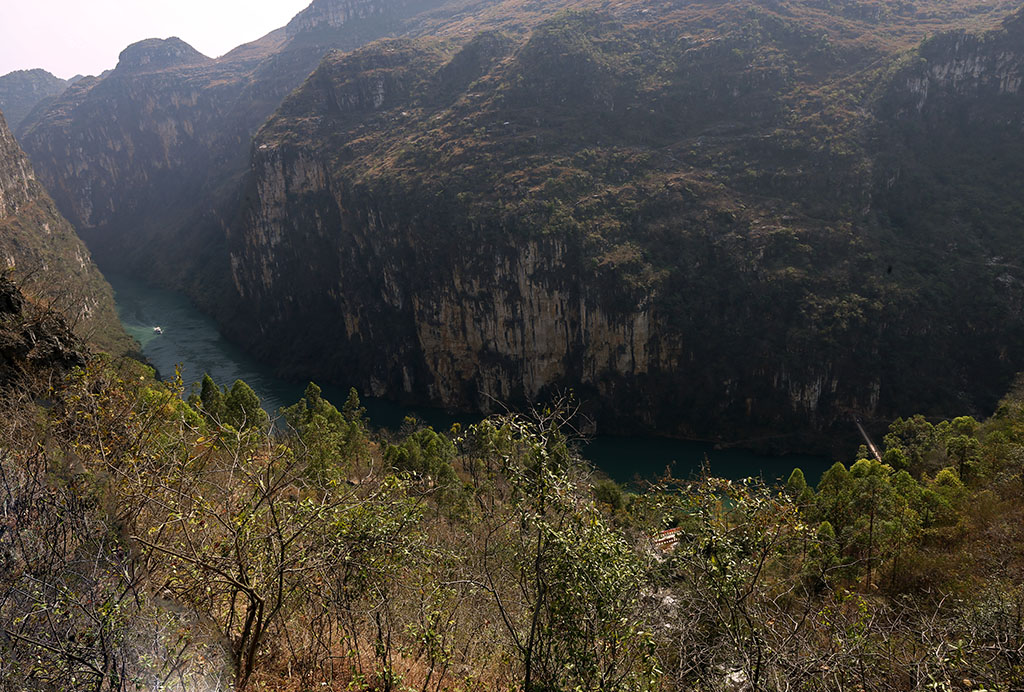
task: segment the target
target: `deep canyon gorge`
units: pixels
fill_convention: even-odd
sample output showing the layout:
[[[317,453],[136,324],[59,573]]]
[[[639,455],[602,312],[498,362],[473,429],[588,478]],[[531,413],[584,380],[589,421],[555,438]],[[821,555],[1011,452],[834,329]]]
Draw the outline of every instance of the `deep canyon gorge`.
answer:
[[[1022,19],[1011,6],[845,3],[835,12],[818,2],[565,4],[566,15],[509,3],[346,2],[318,0],[286,27],[213,60],[177,39],[143,41],[125,50],[115,70],[78,80],[23,119],[17,132],[42,181],[104,266],[187,292],[236,341],[287,375],[354,385],[368,394],[468,411],[538,400],[572,387],[606,431],[736,440],[799,432],[794,448],[826,449],[838,435],[848,443],[853,416],[881,422],[916,410],[934,415],[990,409],[1022,363],[1019,208]]]
[[[90,76],[23,68],[0,77],[0,621],[0,692],[336,690],[351,692],[1015,692],[1024,683],[1024,8],[1012,0],[314,0],[280,28],[211,58],[198,30],[232,30],[181,0],[187,34],[132,39],[109,69]],[[156,4],[21,5],[0,23],[0,48],[84,57],[89,30],[72,9],[108,27]],[[281,3],[239,3],[266,31]],[[71,27],[82,45],[61,46],[54,37]]]

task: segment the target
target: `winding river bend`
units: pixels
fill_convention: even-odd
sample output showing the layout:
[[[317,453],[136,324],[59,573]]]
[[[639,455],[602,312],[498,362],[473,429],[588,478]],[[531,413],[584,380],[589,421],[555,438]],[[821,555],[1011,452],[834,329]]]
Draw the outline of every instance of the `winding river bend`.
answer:
[[[215,323],[196,309],[184,296],[117,275],[106,275],[114,290],[120,319],[128,332],[141,344],[143,353],[164,377],[171,376],[179,365],[186,383],[198,381],[207,372],[219,385],[228,385],[241,378],[255,389],[269,413],[294,403],[302,396],[306,383],[281,379],[268,367],[258,362],[222,337]],[[800,467],[813,485],[831,462],[826,457],[802,456],[770,457],[739,449],[716,449],[709,443],[647,437],[615,437],[598,435],[582,450],[585,457],[618,482],[629,482],[639,478],[653,478],[671,466],[674,477],[688,477],[698,472],[705,460],[712,474],[735,479],[758,475],[769,480],[785,479],[794,467]],[[447,429],[453,422],[472,423],[474,418],[429,408],[405,407],[385,400],[366,397],[362,399],[372,425],[394,429],[409,415],[416,415],[437,429]],[[339,406],[347,396],[348,387],[323,385],[323,396]],[[154,326],[162,327],[162,334],[154,333]]]

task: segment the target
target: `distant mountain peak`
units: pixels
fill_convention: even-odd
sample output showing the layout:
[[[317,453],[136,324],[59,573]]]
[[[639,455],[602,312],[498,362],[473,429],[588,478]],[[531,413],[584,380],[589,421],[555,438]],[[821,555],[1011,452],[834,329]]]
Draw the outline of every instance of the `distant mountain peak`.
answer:
[[[211,62],[211,58],[207,57],[179,38],[175,37],[164,39],[148,39],[134,43],[121,52],[117,67],[118,71],[150,71],[186,65],[201,64]]]
[[[30,69],[12,71],[3,77],[27,77],[40,78],[52,80],[60,80],[49,72],[41,68],[32,68]]]
[[[0,77],[0,110],[6,115],[8,126],[15,131],[36,105],[47,98],[55,96],[63,91],[69,83],[42,69],[37,68],[28,70],[19,70]]]

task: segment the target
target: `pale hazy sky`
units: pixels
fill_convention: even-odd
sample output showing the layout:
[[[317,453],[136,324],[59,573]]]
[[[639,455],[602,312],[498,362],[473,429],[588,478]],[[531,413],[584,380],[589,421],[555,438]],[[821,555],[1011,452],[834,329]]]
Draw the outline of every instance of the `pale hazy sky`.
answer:
[[[240,44],[256,39],[285,24],[312,0],[0,0],[0,76],[15,70],[41,67],[64,79],[78,74],[91,75],[115,67],[119,53],[130,44],[143,39],[177,36],[210,57],[218,57]]]

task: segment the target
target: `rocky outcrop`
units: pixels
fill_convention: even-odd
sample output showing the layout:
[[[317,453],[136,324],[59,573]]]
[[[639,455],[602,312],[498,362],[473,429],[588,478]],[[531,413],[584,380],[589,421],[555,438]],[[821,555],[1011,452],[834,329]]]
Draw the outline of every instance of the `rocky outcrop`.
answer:
[[[5,276],[0,276],[0,392],[15,387],[23,387],[45,394],[48,388],[72,369],[85,364],[85,347],[74,335],[59,315],[30,306],[16,285]]]
[[[31,201],[34,176],[30,163],[18,146],[5,122],[0,124],[0,218],[6,218],[16,214]]]
[[[1003,30],[980,34],[961,31],[942,34],[926,41],[916,53],[915,59],[901,69],[894,81],[887,105],[891,116],[903,120],[919,118],[944,103],[972,101],[980,106],[979,115],[990,112],[997,101],[1014,102],[1024,80],[1024,55],[1019,44],[1024,15],[1018,14],[1005,22]]]
[[[115,311],[112,291],[92,261],[89,253],[70,225],[59,213],[36,177],[32,167],[0,115],[0,267],[20,278],[23,287],[37,302],[44,303],[63,315],[81,336],[100,349],[119,354],[131,349],[132,342],[122,329]]]
[[[4,113],[11,130],[16,132],[22,122],[38,104],[63,92],[70,82],[59,78],[42,69],[15,71],[0,77],[0,112]]]
[[[732,327],[737,339],[754,338],[761,323],[735,324],[736,315],[678,317],[671,301],[693,291],[699,278],[681,274],[678,285],[644,285],[628,266],[648,251],[628,244],[599,253],[571,217],[559,229],[560,199],[515,198],[491,167],[473,168],[482,178],[471,182],[447,162],[418,163],[413,153],[406,160],[417,172],[412,179],[366,171],[379,160],[380,144],[366,144],[366,158],[351,138],[353,131],[390,127],[399,132],[410,111],[436,122],[451,117],[443,105],[417,111],[434,100],[437,84],[468,86],[470,80],[452,79],[493,40],[484,36],[447,60],[433,46],[400,42],[384,44],[348,57],[329,58],[259,137],[254,152],[253,208],[232,244],[233,277],[244,304],[258,309],[241,314],[236,328],[247,332],[246,340],[291,373],[354,381],[371,393],[467,409],[487,410],[502,403],[541,399],[558,387],[574,387],[584,395],[607,430],[646,429],[691,436],[714,434],[726,418],[746,418],[747,429],[767,429],[787,418],[835,415],[830,403],[850,389],[835,376],[805,387],[803,376],[743,373],[744,365],[714,359],[705,341],[721,342]],[[498,82],[506,69],[519,89],[546,67],[534,64],[539,40],[511,63],[483,62],[483,78]],[[687,264],[730,265],[725,247],[699,247],[726,227],[704,218],[696,230]],[[659,192],[667,207],[646,222],[656,224],[674,214],[696,221],[710,211],[673,187],[671,193]],[[479,145],[462,139],[467,164],[511,130],[510,121]],[[512,100],[499,93],[499,103],[540,101],[546,117],[558,117],[547,86],[541,93]],[[580,132],[606,134],[605,123],[590,121]],[[534,221],[518,210],[499,211],[517,201],[539,219]],[[722,279],[739,280],[737,267],[720,266]],[[507,113],[487,113],[487,121],[524,120]],[[504,151],[527,145],[534,133],[527,132]],[[590,189],[582,191],[576,206],[591,199]],[[505,164],[513,173],[522,162],[515,158]],[[776,400],[787,397],[791,405],[776,408]],[[442,151],[447,144],[431,143],[428,148]],[[481,188],[499,196],[493,204]],[[464,117],[463,102],[453,107]]]
[[[311,5],[294,17],[285,28],[288,36],[293,38],[308,32],[341,28],[355,21],[371,19],[402,11],[407,5],[415,4],[410,0],[314,0]]]
[[[57,204],[91,246],[99,259],[115,268],[168,274],[189,263],[198,245],[216,244],[218,196],[225,180],[244,158],[246,131],[260,115],[249,115],[237,101],[245,87],[245,80],[260,59],[258,55],[226,63],[207,60],[175,38],[167,41],[146,41],[126,49],[117,68],[101,78],[86,78],[70,88],[33,122],[27,123],[21,138]]]
[[[984,33],[946,32],[928,40],[892,73],[878,105],[879,156],[874,170],[877,180],[876,205],[906,234],[927,249],[949,274],[971,275],[971,264],[986,266],[994,283],[978,286],[973,280],[960,286],[993,296],[993,304],[1001,305],[1018,290],[1021,280],[1010,257],[1019,256],[1017,225],[1021,211],[1010,201],[1020,196],[1020,162],[1024,160],[1024,145],[1019,134],[1024,130],[1024,47],[1024,10],[1008,18],[1000,29]]]

